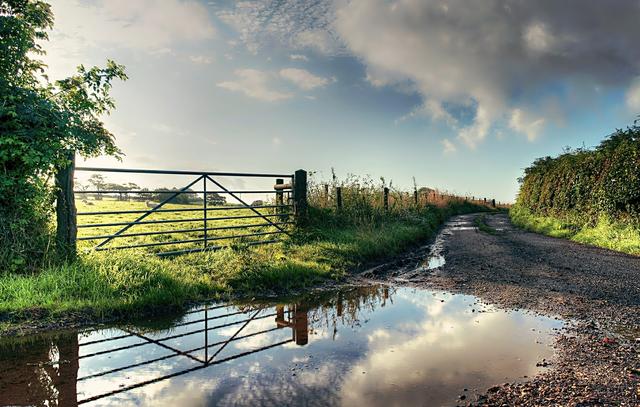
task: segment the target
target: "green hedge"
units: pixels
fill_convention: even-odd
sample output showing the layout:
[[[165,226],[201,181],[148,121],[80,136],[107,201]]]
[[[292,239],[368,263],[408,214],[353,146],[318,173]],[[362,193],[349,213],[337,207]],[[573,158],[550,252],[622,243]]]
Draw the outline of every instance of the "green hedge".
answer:
[[[635,125],[623,130],[618,130],[607,138],[595,149],[579,149],[566,152],[554,158],[546,157],[538,159],[525,171],[516,205],[527,209],[535,214],[564,218],[569,217],[580,222],[594,224],[602,214],[613,219],[621,219],[638,221],[640,213],[640,126]]]

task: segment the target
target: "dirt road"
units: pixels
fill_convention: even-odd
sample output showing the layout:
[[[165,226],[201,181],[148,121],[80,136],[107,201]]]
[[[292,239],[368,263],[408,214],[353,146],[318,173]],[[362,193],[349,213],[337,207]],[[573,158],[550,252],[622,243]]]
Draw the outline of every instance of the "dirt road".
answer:
[[[593,406],[597,405],[640,406],[640,258],[521,231],[513,226],[505,213],[480,218],[490,232],[482,231],[475,227],[478,215],[465,215],[454,218],[446,225],[432,246],[424,248],[397,262],[370,270],[362,274],[361,278],[390,279],[408,284],[473,294],[488,302],[507,308],[526,308],[550,315],[556,315],[572,322],[569,328],[557,338],[557,356],[546,372],[525,383],[498,384],[479,399],[468,401],[473,405],[529,405]],[[432,256],[432,266],[414,267],[426,255]]]

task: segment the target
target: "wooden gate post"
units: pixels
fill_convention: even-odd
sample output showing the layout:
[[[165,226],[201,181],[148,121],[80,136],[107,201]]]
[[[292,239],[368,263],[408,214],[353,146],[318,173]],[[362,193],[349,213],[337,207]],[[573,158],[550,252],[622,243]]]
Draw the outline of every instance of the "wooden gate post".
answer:
[[[280,179],[276,179],[274,189],[276,190],[275,197],[275,203],[277,207],[275,209],[275,214],[279,214],[284,212],[282,207],[280,206],[284,205],[284,195],[282,191],[282,188],[284,184],[284,179],[278,178]],[[283,217],[278,217],[281,218]]]
[[[384,210],[387,211],[389,210],[389,189],[388,187],[384,187],[383,192],[383,200]]]
[[[64,167],[58,169],[55,177],[56,191],[56,216],[57,220],[56,239],[56,248],[58,253],[61,257],[69,259],[75,257],[76,251],[77,226],[76,221],[77,211],[75,206],[74,187],[75,151],[70,151],[67,156],[68,164]]]
[[[337,210],[339,211],[341,210],[343,206],[342,195],[342,187],[336,187],[336,202]]]
[[[294,211],[296,218],[296,222],[301,222],[305,220],[307,216],[308,207],[307,196],[307,171],[299,169],[295,172],[294,177]]]

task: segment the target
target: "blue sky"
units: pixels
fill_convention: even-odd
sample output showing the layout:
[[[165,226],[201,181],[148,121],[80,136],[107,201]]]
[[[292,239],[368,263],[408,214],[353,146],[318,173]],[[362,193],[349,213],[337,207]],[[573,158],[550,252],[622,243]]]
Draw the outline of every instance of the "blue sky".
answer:
[[[593,146],[616,128],[628,126],[640,112],[640,52],[636,44],[640,34],[640,2],[634,0],[609,2],[574,0],[565,2],[508,0],[469,3],[462,0],[234,1],[206,2],[191,0],[58,0],[51,2],[57,21],[47,48],[51,79],[69,76],[77,64],[102,65],[107,57],[126,65],[130,80],[114,87],[117,109],[104,120],[126,155],[122,163],[106,158],[91,159],[89,164],[141,168],[190,169],[289,173],[301,167],[328,178],[332,166],[341,177],[348,173],[384,177],[398,187],[411,187],[414,175],[418,184],[470,195],[493,197],[502,201],[514,200],[521,172],[535,157],[558,154],[564,146]]]

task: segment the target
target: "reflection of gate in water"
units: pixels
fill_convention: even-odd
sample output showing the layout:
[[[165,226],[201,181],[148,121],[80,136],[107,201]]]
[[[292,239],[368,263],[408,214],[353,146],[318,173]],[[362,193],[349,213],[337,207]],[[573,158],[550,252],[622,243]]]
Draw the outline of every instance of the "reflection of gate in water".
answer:
[[[35,376],[40,375],[35,369],[40,366],[52,366],[56,365],[66,367],[64,380],[36,381],[25,378],[10,378],[0,374],[0,389],[12,389],[8,392],[0,391],[0,405],[15,404],[31,404],[43,401],[43,395],[66,395],[64,405],[78,405],[112,396],[138,388],[172,378],[289,343],[304,345],[308,344],[308,320],[306,308],[294,305],[288,306],[278,305],[275,313],[264,313],[274,309],[256,308],[231,312],[224,314],[210,315],[211,311],[229,306],[206,307],[191,311],[187,314],[203,313],[203,317],[172,325],[172,328],[201,324],[198,328],[161,337],[131,329],[121,329],[121,333],[107,337],[78,343],[78,338],[81,334],[72,334],[74,347],[73,351],[63,353],[61,348],[58,360],[50,360],[52,355],[51,346],[61,347],[52,344],[37,355],[38,360],[33,363]],[[179,357],[195,362],[195,366],[151,379],[124,385],[77,401],[76,392],[76,385],[107,376]],[[167,355],[140,361],[79,377],[77,375],[83,361],[100,356],[113,355],[130,349],[153,345],[172,352]],[[283,340],[220,358],[221,352],[233,342],[266,334],[288,328],[292,329],[292,338]],[[205,339],[201,346],[184,350],[166,343],[171,340],[189,336],[202,333]],[[82,349],[90,345],[115,343],[128,338],[141,340],[135,343],[83,354]],[[249,332],[251,323],[275,317],[275,327]],[[225,339],[211,342],[210,334],[223,329],[238,326],[236,330]],[[249,317],[226,322],[224,318],[243,316]],[[68,368],[73,368],[73,372],[69,375]],[[145,354],[139,351],[136,356]],[[59,406],[63,399],[58,399]]]

